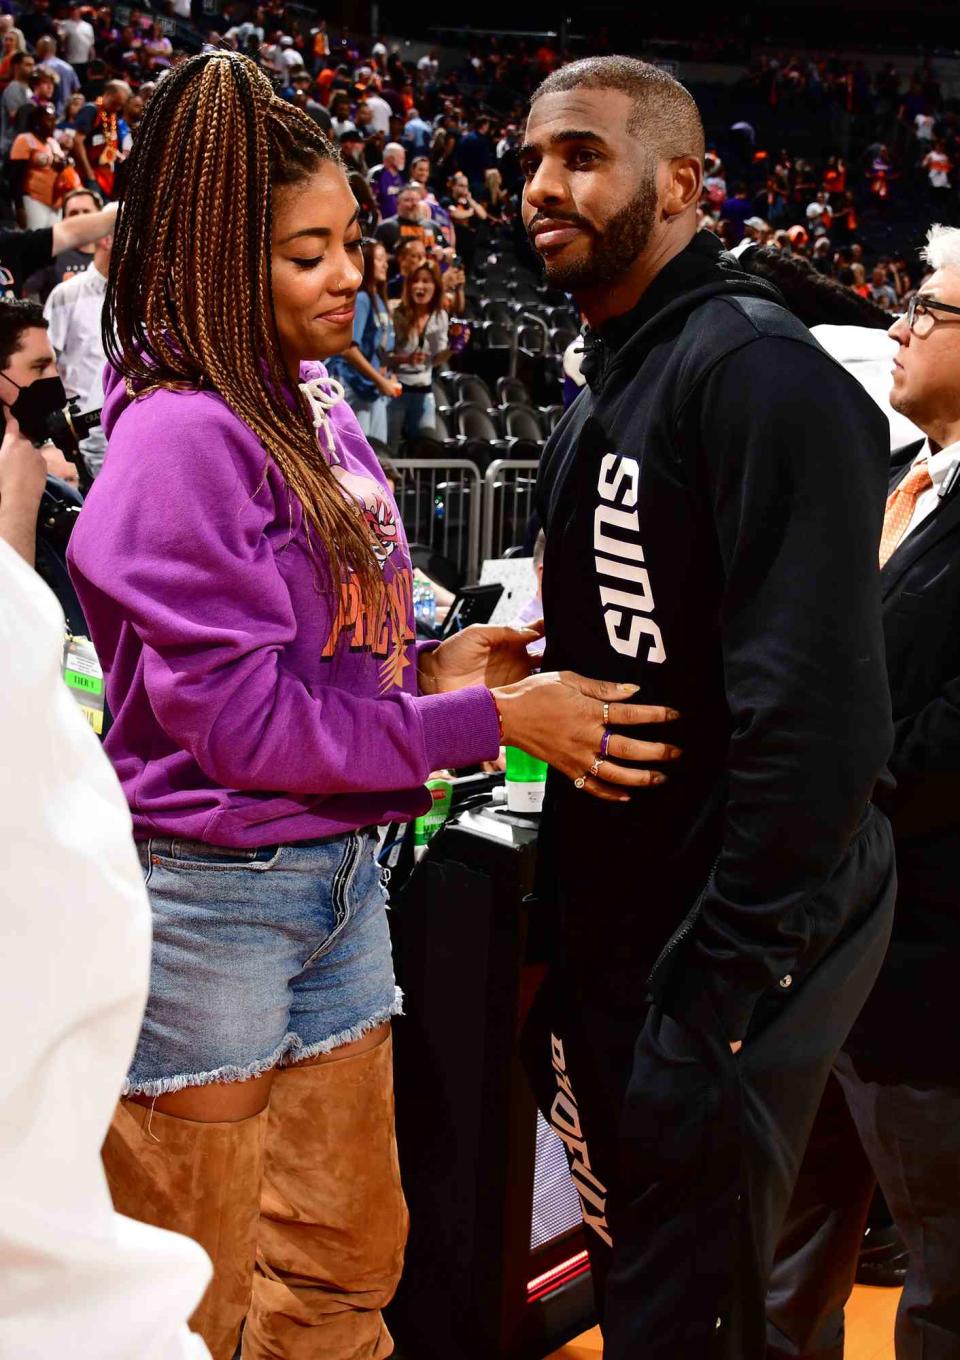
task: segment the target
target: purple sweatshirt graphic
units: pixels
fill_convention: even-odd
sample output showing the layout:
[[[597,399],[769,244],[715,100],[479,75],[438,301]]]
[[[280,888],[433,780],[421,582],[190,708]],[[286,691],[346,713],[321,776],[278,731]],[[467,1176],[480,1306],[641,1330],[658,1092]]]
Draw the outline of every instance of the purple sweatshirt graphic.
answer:
[[[495,704],[484,688],[418,698],[410,562],[405,536],[376,460],[346,402],[326,402],[333,449],[323,448],[346,494],[356,496],[375,535],[386,585],[407,624],[399,640],[388,623],[364,610],[351,580],[328,592],[320,589],[302,530],[302,510],[254,434],[216,394],[159,391],[132,401],[119,374],[107,367],[103,421],[109,454],[74,529],[69,552],[71,573],[105,673],[107,699],[115,720],[105,745],[127,795],[138,840],[161,834],[241,848],[341,834],[372,823],[411,818],[430,805],[422,784],[433,770],[495,758],[499,744]],[[304,364],[300,380],[327,379],[322,364]]]

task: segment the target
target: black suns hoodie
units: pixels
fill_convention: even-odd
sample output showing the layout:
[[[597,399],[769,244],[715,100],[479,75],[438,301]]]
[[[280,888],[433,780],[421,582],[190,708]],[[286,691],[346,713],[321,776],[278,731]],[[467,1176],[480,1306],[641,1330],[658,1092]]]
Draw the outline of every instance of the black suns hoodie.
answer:
[[[879,815],[869,802],[892,745],[877,557],[887,485],[888,433],[880,410],[783,305],[776,289],[741,272],[715,237],[702,232],[662,270],[633,311],[587,336],[583,367],[587,383],[544,449],[538,483],[538,507],[547,535],[544,565],[545,669],[570,669],[594,678],[640,684],[636,702],[674,706],[682,720],[662,729],[631,729],[632,736],[673,741],[684,748],[682,760],[665,765],[666,785],[638,791],[628,804],[601,803],[551,770],[541,832],[540,894],[557,907],[562,952],[585,994],[627,1011],[652,994],[681,1019],[705,987],[727,1039],[741,1039],[763,990],[814,965],[845,927],[845,904],[834,900],[828,885],[862,824]]]

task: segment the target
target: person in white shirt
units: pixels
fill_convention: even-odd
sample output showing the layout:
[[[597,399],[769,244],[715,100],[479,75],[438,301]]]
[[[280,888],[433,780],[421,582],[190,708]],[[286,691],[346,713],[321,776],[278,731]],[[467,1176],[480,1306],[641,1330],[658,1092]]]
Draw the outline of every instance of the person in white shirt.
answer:
[[[436,51],[432,49],[417,61],[417,68],[421,76],[425,83],[436,81],[439,69],[439,62]]]
[[[103,406],[102,374],[106,361],[102,338],[101,321],[113,238],[111,234],[97,241],[91,267],[59,284],[51,291],[44,308],[44,315],[48,323],[49,337],[57,356],[58,368],[68,397],[75,400],[81,413],[97,410]],[[107,440],[99,424],[79,444],[92,477],[97,475],[103,462]]]
[[[365,103],[372,113],[371,123],[375,131],[382,133],[385,137],[390,135],[390,121],[392,113],[391,105],[379,94],[379,86],[375,78],[373,78],[365,96]]]
[[[75,70],[82,84],[86,69],[94,53],[96,38],[95,32],[91,24],[82,17],[82,6],[73,4],[68,11],[68,18],[60,23],[59,32],[63,42],[64,58]]]
[[[46,464],[8,413],[0,454],[0,648],[5,695],[0,710],[0,823],[3,829],[3,862],[0,868],[0,1015],[9,1038],[0,1060],[0,1351],[5,1360],[210,1360],[206,1346],[186,1325],[212,1273],[201,1247],[184,1237],[120,1217],[113,1209],[100,1155],[144,1011],[149,973],[150,913],[126,803],[112,768],[61,677],[65,624],[58,602],[30,566]]]
[[[294,71],[303,68],[304,64],[301,53],[295,48],[293,36],[285,35],[280,39],[279,47],[278,62],[281,70],[288,80]]]

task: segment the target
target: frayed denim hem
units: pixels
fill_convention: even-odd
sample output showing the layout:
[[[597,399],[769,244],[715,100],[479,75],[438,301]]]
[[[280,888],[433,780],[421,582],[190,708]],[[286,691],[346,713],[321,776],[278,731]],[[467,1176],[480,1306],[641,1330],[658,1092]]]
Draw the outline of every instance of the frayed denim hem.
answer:
[[[238,1065],[225,1066],[211,1071],[136,1082],[126,1081],[121,1092],[122,1097],[136,1096],[157,1097],[177,1092],[184,1089],[219,1084],[238,1083],[254,1079],[277,1067],[286,1067],[331,1051],[347,1043],[353,1042],[391,1018],[403,1013],[403,992],[396,986],[393,1003],[356,1025],[315,1043],[305,1045],[299,1035],[288,1033],[274,1051],[267,1057],[243,1067]]]

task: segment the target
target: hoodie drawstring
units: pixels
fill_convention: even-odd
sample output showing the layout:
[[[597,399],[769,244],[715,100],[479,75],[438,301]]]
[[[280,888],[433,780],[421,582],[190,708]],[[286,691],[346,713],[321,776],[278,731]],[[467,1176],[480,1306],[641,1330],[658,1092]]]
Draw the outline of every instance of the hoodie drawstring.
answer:
[[[339,464],[332,427],[329,417],[329,411],[345,398],[344,387],[336,380],[329,377],[322,378],[318,377],[299,384],[300,390],[308,401],[315,430],[322,447],[326,446],[326,453],[331,463]]]

